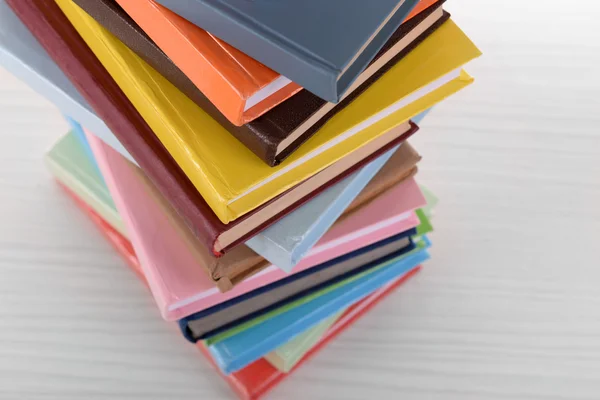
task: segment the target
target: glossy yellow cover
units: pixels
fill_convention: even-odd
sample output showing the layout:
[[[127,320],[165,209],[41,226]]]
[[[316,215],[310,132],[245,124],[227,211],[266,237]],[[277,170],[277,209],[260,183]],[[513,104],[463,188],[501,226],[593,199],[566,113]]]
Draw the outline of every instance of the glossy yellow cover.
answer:
[[[464,74],[408,106],[401,109],[313,157],[306,157],[312,152],[328,145],[342,134],[431,82],[455,70],[481,53],[452,21],[448,21],[354,101],[335,116],[310,139],[278,167],[269,167],[163,77],[70,0],[55,0],[77,30],[149,125],[222,222],[227,223],[252,210],[321,170],[472,82],[472,78]]]

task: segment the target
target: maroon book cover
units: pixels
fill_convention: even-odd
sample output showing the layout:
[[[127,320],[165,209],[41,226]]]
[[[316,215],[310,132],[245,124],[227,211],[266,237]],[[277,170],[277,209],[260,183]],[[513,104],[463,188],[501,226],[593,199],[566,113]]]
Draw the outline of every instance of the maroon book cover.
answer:
[[[218,257],[230,249],[244,242],[331,185],[406,139],[419,128],[412,123],[410,131],[361,161],[332,180],[259,226],[252,226],[233,242],[218,250],[215,246],[221,234],[241,223],[262,208],[267,207],[286,193],[281,195],[241,218],[228,224],[223,224],[216,216],[132,104],[86,44],[54,1],[42,0],[6,0],[10,6],[82,95],[90,104],[140,166],[147,176],[181,216],[194,235]]]

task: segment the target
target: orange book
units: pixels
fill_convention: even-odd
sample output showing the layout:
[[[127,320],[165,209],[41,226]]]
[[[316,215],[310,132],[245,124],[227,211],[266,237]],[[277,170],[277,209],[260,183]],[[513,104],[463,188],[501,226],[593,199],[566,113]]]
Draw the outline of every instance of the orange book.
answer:
[[[152,0],[116,0],[119,4],[188,77],[209,100],[218,108],[225,117],[238,126],[248,123],[301,90],[301,87],[234,48]]]

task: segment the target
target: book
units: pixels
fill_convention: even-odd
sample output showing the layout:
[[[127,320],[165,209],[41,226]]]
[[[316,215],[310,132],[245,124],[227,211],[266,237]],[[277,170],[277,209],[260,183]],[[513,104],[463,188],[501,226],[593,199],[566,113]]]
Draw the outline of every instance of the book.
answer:
[[[321,183],[326,182],[372,153],[400,137],[409,130],[408,119],[430,107],[434,103],[470,83],[472,79],[460,71],[463,63],[480,53],[450,19],[440,27],[360,96],[335,116],[298,150],[279,165],[272,168],[266,165],[175,87],[70,0],[56,0],[58,4],[149,125],[221,221],[228,224],[293,187],[297,194],[303,190],[310,192],[320,185],[318,179],[308,182],[308,178],[320,172]],[[407,75],[417,64],[421,73],[408,79]]]
[[[232,390],[242,399],[255,400],[261,398],[278,385],[287,377],[292,376],[276,369],[264,359],[257,360],[241,370],[228,375],[223,374],[217,366],[207,348],[199,341],[197,347],[219,373],[229,384]],[[369,311],[380,301],[392,293],[402,284],[419,271],[422,267],[418,267],[387,285],[348,309],[336,322],[332,328],[328,330],[324,337],[312,348],[304,356],[289,373],[293,372],[313,357],[336,337]]]
[[[413,175],[420,157],[408,143],[404,143],[398,150],[392,150],[356,172],[350,177],[323,192],[317,197],[280,220],[275,224],[267,228],[248,240],[245,244],[271,263],[288,272],[302,259],[343,213],[354,200],[372,181],[372,177],[378,174],[379,170],[389,163],[400,181]],[[395,180],[390,177],[389,181]],[[363,197],[365,203],[367,198]]]
[[[425,247],[409,254],[396,257],[390,257],[379,262],[374,262],[372,268],[355,277],[349,282],[342,284],[319,296],[316,294],[303,298],[301,303],[275,315],[266,317],[256,324],[236,334],[227,337],[215,343],[209,345],[209,350],[219,368],[226,374],[230,374],[243,368],[285,343],[298,334],[336,313],[341,309],[349,307],[386,284],[407,273],[430,257]]]
[[[172,40],[156,42],[179,65],[195,88],[201,92],[230,123],[239,126],[251,121],[300,90],[300,86],[268,68],[236,49],[190,23],[177,15],[150,1],[142,0],[131,3],[108,0],[74,0],[80,7],[119,37],[131,35],[131,29],[127,13],[135,20],[151,21],[151,24],[141,24],[144,29],[152,38],[161,33]],[[145,40],[140,45],[149,45]],[[128,12],[123,14],[121,7]],[[132,36],[132,40],[140,40]]]
[[[121,215],[124,219],[132,241],[141,260],[152,291],[162,315],[167,319],[177,319],[237,296],[242,288],[242,293],[265,282],[265,276],[258,276],[257,272],[267,266],[263,259],[244,246],[235,249],[220,258],[214,258],[204,247],[195,245],[194,239],[180,221],[178,216],[150,183],[146,180],[138,168],[128,163],[117,153],[97,139],[92,136],[88,136],[98,163]],[[336,251],[327,251],[317,258],[321,263],[332,258]],[[154,232],[163,232],[162,246],[155,246]],[[219,294],[219,290],[229,290],[225,295]],[[275,278],[279,276],[270,271],[269,275]],[[418,191],[418,187],[414,186],[407,189]],[[408,215],[404,221],[412,223]],[[305,269],[316,264],[305,264]],[[392,215],[396,215],[398,211],[392,209]]]
[[[344,313],[347,310],[345,309],[332,316],[298,335],[278,348],[266,354],[263,358],[280,371],[286,373],[290,372],[291,369],[321,340],[326,333]]]
[[[382,251],[378,247],[366,249],[343,256],[322,265],[311,268],[295,275],[285,277],[271,284],[260,287],[249,293],[224,302],[216,310],[208,310],[205,314],[208,318],[202,318],[202,327],[207,332],[214,329],[209,324],[216,319],[217,324],[212,326],[221,327],[228,321],[236,320],[235,307],[242,311],[237,313],[246,318],[258,315],[257,311],[266,312],[265,308],[277,304],[278,306],[293,300],[292,296],[298,296],[318,289],[318,285],[322,283],[331,283],[331,279],[342,274],[346,271],[352,271],[352,263],[356,261],[352,254],[360,253],[364,255],[365,251]],[[62,182],[76,193],[78,186],[73,187],[73,181],[77,182],[77,174],[70,179]],[[416,230],[422,234],[427,234],[431,230],[422,229],[422,224],[429,223],[422,219]],[[89,203],[89,207],[93,209],[100,214],[97,203]],[[259,301],[261,295],[267,295],[266,302]],[[407,235],[413,234],[414,230],[403,233]],[[227,319],[219,318],[219,314],[224,314]],[[331,271],[322,272],[323,269],[331,269]],[[82,156],[83,151],[79,148],[79,152]],[[366,256],[372,256],[371,252]],[[250,298],[253,302],[247,302]],[[56,144],[55,148],[60,147]],[[256,313],[249,316],[252,312]]]
[[[296,336],[292,339],[264,356],[265,360],[279,371],[284,373],[288,373],[315,347],[326,338],[328,332],[346,313],[349,309],[345,309]],[[417,216],[419,217],[420,223],[417,229],[417,235],[424,235],[433,231],[432,225],[426,215],[423,208],[416,211]],[[428,202],[427,207],[429,210],[436,205],[437,200],[429,190],[422,187],[422,189]],[[260,360],[256,362],[260,364]]]
[[[137,168],[130,165],[117,153],[89,134],[88,139],[107,185],[121,217],[130,233],[129,237],[139,258],[151,291],[163,318],[173,320],[186,316],[179,311],[192,296],[186,287],[188,283],[194,283],[193,290],[218,295],[219,291],[217,287],[224,285],[231,287],[237,278],[241,279],[269,265],[261,257],[244,246],[240,246],[220,258],[216,258],[208,251],[183,234],[187,231],[185,227],[178,229],[176,213],[164,202],[152,200],[152,187]],[[156,231],[161,233],[161,246],[156,246]]]
[[[291,202],[289,196],[284,203],[281,195],[260,208],[229,224],[222,223],[168,152],[125,95],[78,34],[55,2],[39,0],[7,1],[10,6],[29,29],[59,67],[69,78],[102,119],[107,121],[111,130],[173,207],[183,218],[185,223],[194,236],[217,256],[221,256],[231,249],[247,240],[253,234],[270,225],[327,187],[322,185],[311,193],[295,192],[295,197]],[[328,183],[334,184],[365,163],[370,161],[411,135],[417,128],[413,124],[410,131],[336,177]]]
[[[96,132],[99,137],[126,157],[132,161],[133,159],[100,118],[93,111],[92,107],[81,95],[61,70],[57,66],[32,34],[8,6],[5,0],[0,0],[0,64],[16,77],[20,79],[38,93],[55,105],[63,114],[68,115],[81,122]]]
[[[281,247],[277,240],[273,240],[278,234],[295,237],[295,246],[299,246],[308,241],[312,241],[309,247],[313,246],[316,242],[344,211],[348,203],[367,185],[381,186],[385,183],[379,182],[382,178],[397,183],[413,175],[415,170],[415,163],[421,159],[409,143],[405,143],[400,149],[392,154],[384,155],[362,168],[359,172],[349,176],[292,213],[278,222],[271,228],[257,234],[265,240],[269,240],[272,244],[265,244],[261,250],[255,251],[272,264],[282,267],[272,259],[265,257],[265,253]],[[72,134],[79,132],[78,138],[82,143],[82,147],[89,151],[88,160],[84,160],[88,164],[93,163],[97,168],[95,159],[82,129],[75,121],[71,121],[73,128]],[[108,205],[114,214],[116,209],[108,191],[99,172],[95,174],[92,184],[100,186],[105,196],[110,201]],[[392,172],[372,180],[383,163],[388,163],[388,157]],[[152,188],[150,183],[146,183],[149,192],[157,202],[164,202],[164,198]],[[79,180],[77,174],[73,173],[70,179],[75,180],[77,184],[87,188],[86,181]],[[183,237],[192,236],[184,227],[177,231]],[[197,245],[193,238],[188,238],[186,243],[193,248]],[[228,277],[222,273],[215,275],[217,271],[212,270],[210,276]],[[169,213],[174,212],[166,203],[163,208]],[[126,165],[121,160],[117,160],[113,165]],[[218,287],[223,287],[224,282],[217,282]],[[146,181],[145,176],[139,176],[139,180]],[[362,196],[363,201],[368,201],[368,197]],[[178,217],[177,225],[183,225]],[[90,190],[99,190],[91,186]],[[77,160],[83,155],[79,154]],[[139,175],[138,171],[133,174]],[[72,189],[77,192],[81,190]],[[118,222],[122,223],[119,217]],[[205,260],[200,256],[201,261]],[[251,240],[245,244],[250,244]]]
[[[198,342],[197,347],[207,360],[230,386],[235,393],[242,399],[257,400],[284,380],[291,374],[281,372],[264,359],[256,361],[245,368],[230,375],[223,375],[215,364],[209,352],[202,342]],[[345,310],[343,314],[327,332],[316,345],[311,348],[293,368],[290,373],[294,371],[307,361],[313,357],[327,344],[383,299],[392,293],[404,282],[420,270],[420,266],[402,277],[388,284],[364,299]],[[147,284],[137,258],[130,243],[108,224],[71,191],[66,187],[60,184],[65,191],[86,214],[109,242],[123,258],[128,266],[138,277],[142,283]]]
[[[196,0],[185,2],[174,0],[158,0],[157,2],[288,78],[327,101],[336,102],[368,64],[417,3],[417,0],[379,0],[375,3],[366,4],[359,0],[307,0],[299,2],[293,0],[269,1],[221,0]]]
[[[306,270],[334,259],[392,237],[417,227],[420,221],[413,210],[420,208],[425,205],[424,199],[414,180],[410,179],[396,186],[368,204],[336,222],[333,226],[313,248],[303,260],[292,270],[291,274],[299,274]],[[179,320],[181,330],[190,341],[197,341],[208,334],[213,335],[218,332],[206,332],[203,320],[206,316],[219,311],[231,304],[235,303],[235,298],[281,279],[285,279],[288,275],[280,269],[273,266],[268,268],[234,288],[230,293],[235,292],[236,296],[230,297]],[[243,287],[244,291],[236,291]]]
[[[203,31],[170,12],[160,12],[162,7],[151,1],[123,2],[129,14],[119,7],[114,0],[74,0],[78,5],[168,80],[254,153],[270,165],[278,164],[334,115],[370,85],[381,74],[400,60],[403,56],[444,22],[450,16],[441,9],[442,2],[436,2],[399,28],[345,96],[345,100],[337,105],[325,102],[306,90],[268,111],[263,115],[241,126],[237,126],[226,118],[195,86],[184,72],[202,73],[196,64],[204,60],[205,49],[201,46],[195,46],[194,38],[204,43],[194,35],[193,29]],[[189,67],[182,72],[168,56],[172,54],[175,59],[183,62]],[[157,45],[145,32],[162,39]],[[192,59],[194,54],[203,58],[197,62]],[[138,26],[130,15],[139,21],[142,27]],[[191,26],[179,26],[183,23]],[[163,22],[165,26],[158,27]]]
[[[73,132],[69,132],[56,143],[45,156],[45,161],[47,166],[56,179],[68,187],[87,203],[91,205],[98,214],[123,236],[127,236],[127,230],[100,175],[95,166],[86,156],[85,151]]]
[[[409,237],[416,234],[416,229],[412,228],[393,237],[362,248],[284,278],[222,303],[203,313],[194,315],[192,325],[189,318],[180,321],[184,335],[192,341],[210,339],[238,327],[244,326],[248,322],[286,306],[294,303],[300,299],[327,288],[339,282],[347,280],[365,270],[364,266],[393,254],[402,254],[410,251],[415,247]]]

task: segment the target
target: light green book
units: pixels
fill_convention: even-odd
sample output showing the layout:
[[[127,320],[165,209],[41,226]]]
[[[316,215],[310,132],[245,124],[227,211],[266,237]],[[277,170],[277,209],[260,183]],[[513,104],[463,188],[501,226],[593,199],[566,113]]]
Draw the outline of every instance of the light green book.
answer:
[[[120,216],[109,192],[98,170],[86,154],[84,149],[75,135],[70,132],[58,140],[45,157],[45,162],[52,175],[85,202],[109,224],[126,238],[128,237],[125,225]]]
[[[320,341],[323,336],[336,322],[344,313],[345,309],[326,319],[315,326],[300,334],[290,341],[264,356],[269,363],[282,372],[287,373],[301,360],[308,351]]]

